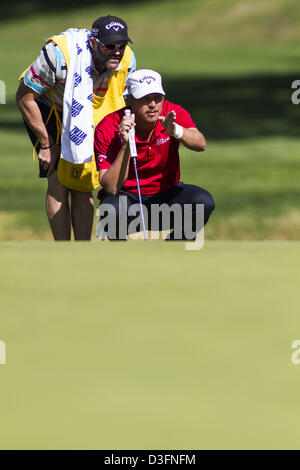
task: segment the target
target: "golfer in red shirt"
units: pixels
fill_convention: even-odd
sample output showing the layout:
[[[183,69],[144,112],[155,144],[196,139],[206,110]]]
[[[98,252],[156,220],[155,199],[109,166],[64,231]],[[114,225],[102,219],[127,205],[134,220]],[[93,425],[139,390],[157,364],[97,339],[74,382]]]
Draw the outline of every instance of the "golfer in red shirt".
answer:
[[[101,207],[105,205],[105,213],[114,212],[116,224],[113,230],[106,230],[110,239],[126,239],[126,235],[133,232],[130,222],[133,218],[130,207],[139,202],[137,184],[133,163],[130,158],[128,139],[130,129],[134,128],[137,151],[137,167],[143,205],[146,213],[145,222],[148,230],[174,229],[168,239],[194,239],[197,233],[208,220],[214,208],[214,201],[209,192],[197,186],[180,182],[179,147],[180,143],[191,150],[204,151],[207,144],[202,133],[198,130],[189,113],[180,106],[165,100],[165,93],[162,87],[161,76],[155,71],[142,69],[134,72],[127,79],[127,90],[126,107],[107,115],[97,126],[95,132],[95,154],[101,188],[99,193],[101,217],[104,223]],[[182,217],[178,219],[181,226],[176,231],[176,217],[172,217],[155,219],[155,226],[153,226],[152,205],[162,206],[182,208]],[[183,225],[188,214],[192,221],[192,236],[187,236]],[[204,212],[200,226],[196,218],[198,205],[202,205]],[[125,217],[125,231],[123,222],[121,231],[120,217]],[[126,116],[124,111],[128,108],[132,111],[131,116]],[[183,210],[186,206],[188,210]]]

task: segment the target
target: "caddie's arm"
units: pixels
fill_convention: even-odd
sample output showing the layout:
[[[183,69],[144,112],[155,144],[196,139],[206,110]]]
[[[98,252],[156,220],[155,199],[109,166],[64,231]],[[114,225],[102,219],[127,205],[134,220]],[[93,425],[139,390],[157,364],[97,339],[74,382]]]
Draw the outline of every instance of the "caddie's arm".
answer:
[[[179,140],[183,145],[189,149],[196,151],[204,151],[206,148],[206,142],[205,138],[201,132],[196,128],[185,128],[180,125],[176,123],[176,111],[171,111],[164,117],[160,115],[159,119],[163,126],[171,136]]]
[[[99,181],[105,192],[109,194],[116,195],[120,189],[121,189],[128,177],[129,166],[130,158],[130,154],[128,141],[129,139],[129,130],[135,126],[134,115],[133,113],[131,116],[124,116],[119,126],[119,131],[123,142],[121,147],[115,160],[112,164],[109,169],[100,170],[99,175]]]
[[[53,138],[49,135],[44,123],[40,110],[35,100],[39,95],[39,93],[35,92],[29,87],[26,86],[22,79],[16,94],[16,101],[22,115],[29,126],[39,141],[41,148],[39,152],[38,159],[42,162],[47,162],[49,166],[48,176],[51,174],[55,165],[56,161],[60,154],[60,146],[55,144]]]

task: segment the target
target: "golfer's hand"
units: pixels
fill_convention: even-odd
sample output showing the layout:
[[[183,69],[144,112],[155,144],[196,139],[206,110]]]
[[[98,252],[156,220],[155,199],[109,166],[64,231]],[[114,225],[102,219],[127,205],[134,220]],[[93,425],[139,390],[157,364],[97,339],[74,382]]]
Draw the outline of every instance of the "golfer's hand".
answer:
[[[47,176],[49,176],[53,173],[55,165],[57,161],[60,156],[61,149],[60,145],[54,144],[53,146],[48,149],[40,149],[38,156],[38,158],[41,164],[42,168],[46,171],[48,170]]]
[[[124,143],[127,143],[129,139],[129,130],[135,126],[135,116],[136,115],[132,114],[129,116],[124,116],[121,122],[120,121],[119,129],[120,135]]]
[[[173,136],[175,131],[176,113],[175,111],[170,111],[165,117],[163,116],[159,116],[159,120],[163,126],[169,134],[169,135]]]

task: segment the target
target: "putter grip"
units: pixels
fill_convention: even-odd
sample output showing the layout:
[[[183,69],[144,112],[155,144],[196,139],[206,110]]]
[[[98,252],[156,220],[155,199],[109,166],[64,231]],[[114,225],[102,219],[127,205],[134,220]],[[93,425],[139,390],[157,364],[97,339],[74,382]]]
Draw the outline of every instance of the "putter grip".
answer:
[[[129,144],[131,159],[132,157],[137,158],[137,152],[135,140],[135,132],[133,127],[129,132]],[[128,109],[125,110],[125,115],[128,116],[132,115],[131,114],[131,111]]]

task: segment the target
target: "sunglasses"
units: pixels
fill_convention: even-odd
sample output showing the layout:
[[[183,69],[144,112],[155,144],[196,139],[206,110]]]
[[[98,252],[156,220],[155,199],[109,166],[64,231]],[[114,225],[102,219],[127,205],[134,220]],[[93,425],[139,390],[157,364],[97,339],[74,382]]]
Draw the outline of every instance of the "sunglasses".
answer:
[[[117,50],[124,51],[126,46],[127,46],[127,42],[126,44],[118,44],[120,45],[114,44],[108,44],[104,45],[99,39],[95,38],[97,42],[101,44],[101,45],[104,49],[105,50],[109,51],[113,51]]]

